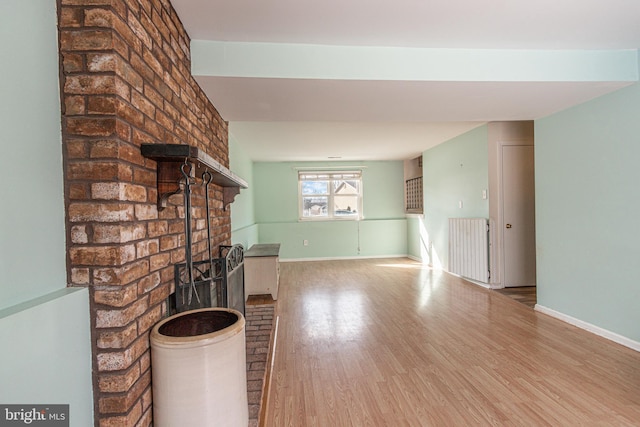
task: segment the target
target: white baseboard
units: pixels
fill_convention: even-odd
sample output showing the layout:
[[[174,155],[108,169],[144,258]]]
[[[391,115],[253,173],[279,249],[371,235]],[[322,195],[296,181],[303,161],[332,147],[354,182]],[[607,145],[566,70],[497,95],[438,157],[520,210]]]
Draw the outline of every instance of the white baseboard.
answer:
[[[490,284],[477,281],[467,278],[463,277],[461,278],[471,283],[482,287],[487,289],[491,289],[491,288]]]
[[[469,278],[458,275],[459,274],[452,273],[446,270],[442,269],[442,271],[446,272],[446,273],[471,283],[482,287],[487,289],[491,289],[491,288],[490,284],[482,282],[477,281]]]
[[[544,306],[537,304],[535,306],[535,310],[539,312],[550,316],[597,335],[639,352],[640,352],[640,342],[638,342],[618,334],[589,323],[559,312]]]
[[[414,261],[418,262],[423,263],[423,260],[419,257],[417,257],[413,255],[406,255],[406,257]]]
[[[345,260],[372,259],[397,258],[409,258],[409,255],[399,255],[395,254],[393,255],[365,256],[359,256],[337,257],[319,257],[297,258],[280,258],[278,262],[288,262],[311,261],[322,261]]]

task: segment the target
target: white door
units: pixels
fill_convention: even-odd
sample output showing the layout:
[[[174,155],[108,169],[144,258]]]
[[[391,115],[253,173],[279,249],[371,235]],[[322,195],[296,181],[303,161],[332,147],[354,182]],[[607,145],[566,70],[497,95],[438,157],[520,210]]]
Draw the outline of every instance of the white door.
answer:
[[[503,220],[503,225],[504,287],[527,286],[535,286],[536,282],[535,224],[535,194],[534,171],[534,146],[503,145],[502,151]]]

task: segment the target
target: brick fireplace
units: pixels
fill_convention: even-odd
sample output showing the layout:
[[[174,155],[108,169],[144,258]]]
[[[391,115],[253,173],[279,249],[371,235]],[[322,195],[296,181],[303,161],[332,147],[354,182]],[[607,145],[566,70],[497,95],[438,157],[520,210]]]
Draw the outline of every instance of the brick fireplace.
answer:
[[[149,331],[166,313],[166,298],[173,291],[174,265],[185,261],[184,212],[181,196],[172,196],[166,208],[157,208],[156,162],[141,155],[140,146],[145,143],[188,144],[205,152],[223,166],[228,167],[228,126],[191,76],[189,38],[169,0],[58,0],[61,89],[69,284],[90,288],[94,384],[94,399],[96,426],[144,426],[152,424],[152,406],[149,339]],[[211,218],[214,252],[221,244],[230,244],[231,231],[229,211],[224,209],[223,188],[214,185],[210,197]],[[203,259],[207,248],[204,192],[198,186],[192,193],[194,223],[193,250],[196,259]]]

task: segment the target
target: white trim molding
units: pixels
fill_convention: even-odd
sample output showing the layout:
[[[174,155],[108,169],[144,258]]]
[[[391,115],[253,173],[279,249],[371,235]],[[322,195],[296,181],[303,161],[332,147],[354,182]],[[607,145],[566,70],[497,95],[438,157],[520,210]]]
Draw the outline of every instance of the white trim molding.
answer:
[[[364,256],[355,256],[333,257],[319,257],[297,258],[284,258],[280,257],[278,262],[293,262],[316,261],[325,261],[354,260],[373,259],[396,258],[409,258],[409,255],[402,255],[394,254],[392,255],[386,255]]]
[[[605,329],[554,310],[547,307],[536,304],[534,309],[539,312],[550,316],[597,335],[639,352],[640,352],[640,343],[631,339]]]
[[[465,277],[456,274],[444,269],[440,270],[450,275],[461,279],[470,283],[487,289],[491,289],[490,285],[491,284],[478,281]]]

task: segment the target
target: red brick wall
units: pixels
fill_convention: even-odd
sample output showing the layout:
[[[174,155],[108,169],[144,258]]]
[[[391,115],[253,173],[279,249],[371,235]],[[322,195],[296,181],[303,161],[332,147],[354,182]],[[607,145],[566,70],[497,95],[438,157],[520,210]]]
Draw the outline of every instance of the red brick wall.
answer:
[[[96,426],[144,426],[152,424],[152,406],[149,340],[149,329],[166,314],[165,300],[173,288],[173,264],[184,261],[184,211],[180,196],[173,196],[167,209],[157,211],[156,162],[140,156],[141,143],[176,143],[197,146],[228,167],[227,125],[190,75],[189,38],[169,0],[58,0],[62,117],[66,203],[69,284],[90,287],[91,300]],[[230,243],[230,216],[223,208],[221,187],[213,186],[211,199],[214,247]],[[197,188],[193,195],[194,217],[197,230],[194,234],[194,251],[201,260],[206,248],[206,228],[203,191]]]

